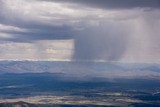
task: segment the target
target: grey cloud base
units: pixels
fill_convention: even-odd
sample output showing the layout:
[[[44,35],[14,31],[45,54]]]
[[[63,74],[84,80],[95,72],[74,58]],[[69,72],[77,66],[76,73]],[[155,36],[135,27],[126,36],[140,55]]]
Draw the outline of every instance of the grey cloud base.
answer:
[[[8,37],[0,36],[0,41],[28,42],[34,42],[42,40],[63,40],[74,39],[74,52],[72,56],[73,60],[97,60],[114,61],[118,61],[123,59],[128,60],[135,60],[136,57],[140,60],[159,60],[160,56],[156,53],[160,53],[159,46],[160,48],[159,38],[160,16],[159,12],[160,2],[159,0],[32,0],[34,1],[20,0],[13,1],[7,0],[0,0],[0,24],[3,28],[0,28],[0,35],[4,34]]]
[[[129,9],[138,7],[147,8],[160,8],[160,1],[158,0],[52,0],[58,2],[62,2],[75,3],[84,5],[93,7],[97,8],[110,9]],[[41,0],[44,1],[53,1],[51,0]]]

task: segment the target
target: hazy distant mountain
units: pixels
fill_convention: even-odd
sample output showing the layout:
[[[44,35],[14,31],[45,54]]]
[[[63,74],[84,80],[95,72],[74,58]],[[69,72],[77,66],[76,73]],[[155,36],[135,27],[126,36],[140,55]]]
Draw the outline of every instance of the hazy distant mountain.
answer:
[[[0,61],[0,73],[30,73],[28,72],[35,73],[45,72],[56,73],[63,73],[69,76],[72,75],[72,77],[94,77],[98,77],[117,78],[130,78],[141,77],[158,79],[160,76],[160,66],[159,64],[155,64],[143,63],[144,64],[131,63],[109,62],[80,62],[56,61],[52,62],[50,61]]]

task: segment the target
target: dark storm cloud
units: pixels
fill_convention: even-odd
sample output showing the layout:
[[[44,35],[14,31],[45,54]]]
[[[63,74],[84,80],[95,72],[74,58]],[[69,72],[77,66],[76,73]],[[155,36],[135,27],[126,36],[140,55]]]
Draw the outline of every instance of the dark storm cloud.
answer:
[[[5,33],[10,34],[14,36],[14,38],[9,38],[4,40],[14,41],[16,42],[21,41],[25,42],[26,40],[26,42],[30,41],[31,42],[37,40],[54,40],[65,39],[69,39],[73,38],[73,31],[71,27],[69,26],[51,26],[42,24],[38,23],[40,24],[29,23],[25,24],[23,21],[23,23],[15,24],[11,23],[10,26],[12,25],[13,26],[19,27],[25,29],[27,29],[27,31],[14,31],[10,30],[4,31],[1,30],[0,32],[3,33]]]
[[[13,39],[14,41],[18,40],[16,41],[22,41],[22,40],[27,42],[27,40],[31,41],[38,40],[43,40],[60,39],[71,39],[73,35],[72,33],[73,31],[71,27],[66,25],[57,26],[55,25],[50,25],[36,21],[29,21],[21,19],[16,18],[14,19],[6,18],[3,16],[1,16],[0,23],[7,26],[11,26],[20,28],[25,29],[27,29],[28,30],[23,32],[15,31],[2,31],[0,32],[5,33],[12,34],[15,38],[9,39],[7,40],[11,40]]]
[[[6,3],[9,1],[0,0],[0,23],[1,25],[15,27],[21,29],[27,29],[24,31],[4,30],[0,30],[0,33],[10,34],[14,37],[12,38],[0,38],[2,40],[6,40],[18,42],[22,41],[23,42],[33,41],[38,40],[42,40],[67,39],[71,39],[73,35],[73,30],[71,26],[64,23],[62,22],[64,21],[63,19],[61,23],[58,19],[57,23],[60,22],[60,24],[58,25],[54,24],[54,22],[45,23],[44,20],[40,19],[39,15],[36,20],[36,18],[31,19],[30,17],[32,16],[26,15],[26,17],[23,13],[25,12],[19,13],[18,12],[20,9],[16,11],[13,9],[7,9],[9,8]],[[52,18],[52,16],[49,16],[47,13],[43,15],[45,17]],[[31,13],[35,11],[36,13],[36,10],[32,10],[34,11],[28,11]],[[23,3],[22,5],[24,5]],[[19,6],[18,4],[17,6]],[[37,12],[39,12],[38,10]],[[56,15],[55,17],[57,17]]]
[[[13,38],[4,38],[3,35],[1,40],[5,40],[19,42],[29,42],[41,40],[74,39],[75,46],[74,47],[74,52],[73,59],[78,60],[99,60],[114,61],[118,61],[123,58],[126,53],[132,54],[130,55],[134,60],[134,55],[137,56],[141,55],[145,56],[150,57],[150,50],[152,50],[154,54],[159,52],[154,52],[157,44],[159,49],[159,30],[155,29],[160,27],[159,22],[160,17],[159,13],[160,1],[158,0],[32,0],[34,1],[20,0],[13,1],[7,0],[0,0],[0,24],[3,26],[13,27],[17,27],[23,31],[9,29],[9,30],[1,29],[0,33],[4,33],[9,34],[13,36]]]
[[[72,3],[76,3],[88,6],[99,8],[114,9],[124,9],[129,8],[127,9],[132,8],[140,7],[144,8],[142,7],[156,8],[160,8],[160,0],[46,0],[47,1],[61,2]],[[45,1],[45,0],[41,0],[44,1]]]
[[[61,26],[51,25],[46,24],[39,21],[32,20],[28,20],[23,17],[19,17],[17,13],[16,15],[16,12],[7,13],[5,9],[6,9],[5,5],[3,0],[0,0],[0,10],[1,8],[0,15],[0,23],[6,25],[13,26],[21,28],[28,29],[28,31],[26,32],[8,31],[2,31],[0,32],[7,33],[14,35],[15,38],[14,39],[18,41],[20,40],[35,40],[54,39],[72,39],[75,32],[73,26],[72,27],[68,25],[62,24]],[[75,3],[88,6],[100,8],[109,8],[116,9],[125,8],[144,7],[149,7],[156,8],[160,6],[160,1],[158,0],[113,0],[115,1],[111,0],[35,0],[38,1],[48,1],[66,3]],[[90,17],[91,19],[94,17]],[[19,40],[18,39],[19,37]]]

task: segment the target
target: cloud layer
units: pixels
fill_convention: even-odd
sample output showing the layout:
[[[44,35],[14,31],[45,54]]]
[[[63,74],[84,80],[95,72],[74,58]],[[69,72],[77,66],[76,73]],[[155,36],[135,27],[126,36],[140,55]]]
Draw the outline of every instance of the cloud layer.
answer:
[[[73,3],[80,4],[93,7],[96,8],[112,9],[130,9],[138,7],[139,8],[160,8],[160,1],[158,0],[151,0],[153,1],[149,0],[113,0],[115,1],[111,0],[53,0],[57,2],[62,2]],[[53,1],[51,0],[41,0],[44,1]]]
[[[121,61],[144,62],[160,62],[160,55],[158,54],[160,51],[160,42],[159,44],[160,36],[160,32],[158,29],[160,26],[160,15],[159,10],[160,4],[159,0],[120,0],[122,1],[116,0],[62,0],[13,0],[15,1],[7,0],[0,0],[0,42],[4,43],[7,42],[26,43],[30,43],[34,44],[39,41],[50,40],[74,40],[74,54],[71,56],[73,60],[93,60],[116,61]]]

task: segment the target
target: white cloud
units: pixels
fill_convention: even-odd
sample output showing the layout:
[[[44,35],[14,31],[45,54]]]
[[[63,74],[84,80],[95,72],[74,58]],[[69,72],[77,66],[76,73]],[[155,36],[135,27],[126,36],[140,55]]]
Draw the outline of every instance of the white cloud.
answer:
[[[35,43],[23,43],[7,42],[1,43],[0,46],[1,51],[0,54],[0,59],[7,60],[40,60],[54,60],[52,61],[59,60],[70,60],[73,52],[72,52],[74,47],[73,46],[73,41],[71,40],[66,40],[60,41],[53,40],[49,41],[42,41]]]
[[[4,39],[13,38],[13,36],[9,34],[4,33],[0,33],[0,39]]]
[[[6,18],[8,18],[14,20],[14,17],[16,21],[17,19],[26,20],[32,20],[37,22],[41,22],[54,25],[60,25],[67,24],[75,26],[76,24],[80,24],[82,22],[86,22],[90,20],[97,21],[105,20],[126,19],[130,19],[142,14],[143,13],[143,9],[136,9],[130,10],[126,9],[122,10],[107,10],[95,8],[88,7],[81,5],[62,3],[49,2],[45,1],[41,2],[40,1],[22,0],[16,0],[12,1],[8,0],[3,0],[4,3],[2,12],[3,11],[5,11]]]

